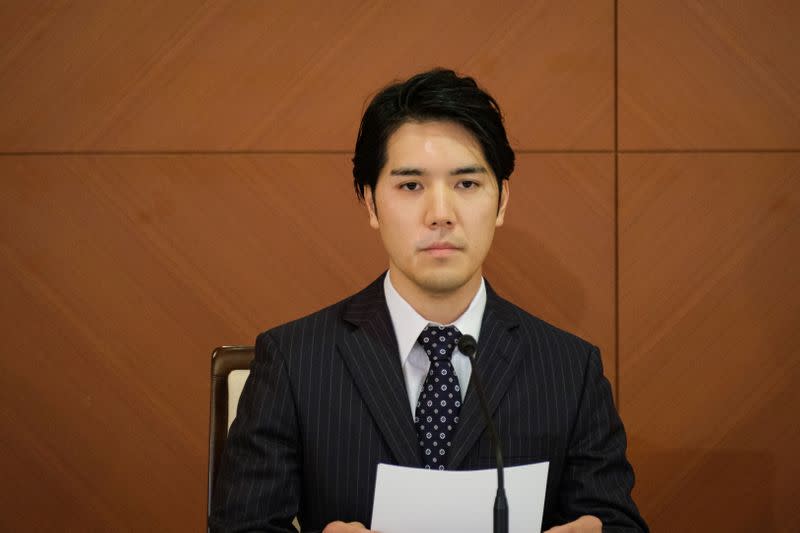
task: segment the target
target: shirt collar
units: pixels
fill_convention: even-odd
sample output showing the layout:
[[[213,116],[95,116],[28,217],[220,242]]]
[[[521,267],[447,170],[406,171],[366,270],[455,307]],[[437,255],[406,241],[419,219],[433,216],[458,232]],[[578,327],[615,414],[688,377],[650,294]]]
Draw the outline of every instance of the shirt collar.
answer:
[[[391,283],[390,274],[387,270],[384,280],[384,291],[387,305],[397,339],[398,348],[401,360],[401,365],[405,363],[421,332],[430,322],[420,315],[397,291]],[[463,334],[469,334],[478,340],[482,319],[485,309],[487,297],[484,279],[482,277],[480,285],[468,308],[451,324],[442,325],[454,325]]]

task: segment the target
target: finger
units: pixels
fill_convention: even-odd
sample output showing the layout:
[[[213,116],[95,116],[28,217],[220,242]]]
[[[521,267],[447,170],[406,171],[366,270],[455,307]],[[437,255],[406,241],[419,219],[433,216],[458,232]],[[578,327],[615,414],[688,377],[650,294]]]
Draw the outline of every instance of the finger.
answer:
[[[345,522],[340,521],[336,521],[330,523],[325,526],[322,533],[336,533],[342,531],[342,527],[346,526]]]
[[[346,523],[342,521],[337,521],[327,524],[321,533],[346,533],[354,531],[367,531],[366,527],[361,523],[356,521],[352,522]]]

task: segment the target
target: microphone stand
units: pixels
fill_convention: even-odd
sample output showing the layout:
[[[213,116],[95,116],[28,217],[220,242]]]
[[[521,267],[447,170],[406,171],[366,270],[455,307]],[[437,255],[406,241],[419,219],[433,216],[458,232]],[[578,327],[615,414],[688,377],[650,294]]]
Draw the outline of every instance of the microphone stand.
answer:
[[[463,335],[459,341],[458,346],[459,350],[470,359],[472,368],[470,384],[477,391],[482,412],[489,431],[491,444],[494,449],[498,478],[498,482],[493,514],[493,533],[508,533],[508,505],[504,487],[504,472],[502,452],[499,439],[490,415],[483,387],[477,372],[476,364],[477,358],[477,342],[471,335]]]

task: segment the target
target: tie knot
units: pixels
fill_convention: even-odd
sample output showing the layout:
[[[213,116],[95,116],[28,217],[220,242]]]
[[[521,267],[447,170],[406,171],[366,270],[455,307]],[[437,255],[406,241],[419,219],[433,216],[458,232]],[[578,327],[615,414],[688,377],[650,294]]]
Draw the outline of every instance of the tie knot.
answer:
[[[461,336],[461,334],[455,326],[440,326],[430,325],[424,328],[418,339],[418,341],[422,346],[431,361],[450,360],[453,352]]]

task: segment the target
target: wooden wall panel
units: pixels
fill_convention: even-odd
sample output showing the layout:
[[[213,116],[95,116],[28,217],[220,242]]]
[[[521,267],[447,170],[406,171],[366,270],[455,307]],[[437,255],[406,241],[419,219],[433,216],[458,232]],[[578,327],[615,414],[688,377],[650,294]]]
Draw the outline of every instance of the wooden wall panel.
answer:
[[[624,150],[681,149],[800,149],[800,50],[797,39],[800,22],[800,3],[788,0],[728,2],[724,0],[705,1],[660,2],[652,0],[620,0],[618,22],[619,147]]]
[[[631,439],[631,457],[638,470],[637,499],[655,531],[793,531],[800,517],[796,501],[798,497],[800,430],[796,417],[800,407],[800,364],[800,276],[800,153],[786,154],[729,154],[621,155],[619,183],[620,267],[619,326],[619,391],[621,408]]]
[[[0,314],[0,332],[5,342],[0,385],[0,419],[4,426],[0,467],[6,481],[0,489],[0,530],[65,530],[199,531],[204,521],[210,350],[218,344],[251,343],[259,331],[315,310],[363,287],[386,267],[384,253],[351,189],[349,154],[267,155],[65,155],[0,157]],[[486,272],[499,293],[562,327],[584,335],[603,349],[607,371],[613,379],[613,240],[613,163],[611,155],[522,155],[513,179],[512,205]]]
[[[350,188],[346,156],[317,157],[177,156],[57,156],[0,158],[0,293],[4,354],[0,382],[0,415],[6,428],[0,467],[4,477],[0,531],[26,530],[33,519],[36,530],[129,531],[200,531],[204,522],[207,452],[210,351],[219,344],[252,343],[256,333],[336,300],[366,284],[386,263]]]
[[[615,289],[614,256],[614,163],[612,154],[525,154],[518,157],[517,169],[510,183],[511,193],[509,211],[505,225],[498,231],[486,265],[487,277],[499,292],[522,307],[552,323],[582,337],[599,346],[603,357],[605,374],[614,386],[616,362],[614,296]]]
[[[388,81],[441,64],[476,76],[502,103],[514,145],[523,149],[611,149],[613,145],[613,7],[612,1],[460,2],[292,2],[230,1],[202,3],[187,0],[164,2],[150,0],[103,2],[9,2],[0,8],[0,151],[105,151],[352,150],[361,110],[368,97]]]

